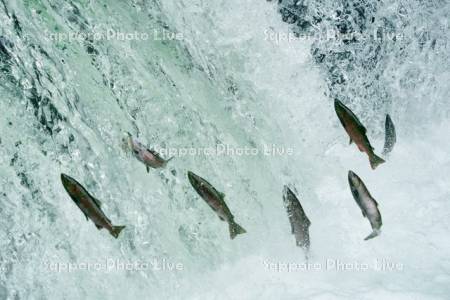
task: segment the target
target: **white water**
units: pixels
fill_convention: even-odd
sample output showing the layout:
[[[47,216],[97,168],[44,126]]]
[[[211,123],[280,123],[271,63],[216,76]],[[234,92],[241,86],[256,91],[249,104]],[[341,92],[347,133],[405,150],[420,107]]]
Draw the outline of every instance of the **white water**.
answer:
[[[1,34],[11,42],[9,68],[1,74],[0,95],[1,160],[0,221],[0,299],[164,299],[448,299],[450,270],[448,230],[450,226],[449,139],[448,35],[436,28],[437,46],[420,51],[414,42],[406,43],[407,55],[394,51],[383,60],[386,88],[394,100],[375,111],[370,99],[352,101],[356,113],[362,116],[377,154],[382,151],[384,113],[389,111],[397,129],[397,143],[387,163],[372,172],[366,156],[351,146],[335,115],[324,70],[315,64],[309,52],[313,41],[267,41],[266,32],[290,32],[291,28],[280,20],[276,4],[263,1],[177,1],[160,4],[136,1],[133,5],[102,1],[77,3],[80,12],[77,16],[66,2],[6,3],[10,17],[15,12],[23,32],[20,36],[4,10],[1,14]],[[258,147],[259,156],[187,156],[174,158],[165,170],[146,173],[144,166],[121,151],[120,140],[127,130],[154,147],[210,147],[222,143],[238,147]],[[284,183],[296,186],[302,204],[311,222],[311,263],[320,264],[320,270],[275,271],[267,263],[306,263],[302,252],[295,245],[281,197]],[[128,226],[117,240],[87,222],[60,185],[59,175],[62,171],[81,181],[101,202],[114,224]],[[162,28],[183,33],[182,41],[143,41],[101,40],[93,43],[98,55],[89,54],[83,41],[50,41],[48,32],[105,31],[112,28],[124,32],[162,32]],[[226,194],[226,200],[236,219],[249,232],[230,242],[227,228],[190,187],[185,174],[189,169],[202,176]],[[363,179],[380,206],[384,224],[381,236],[367,242],[362,239],[371,231],[367,220],[363,218],[348,188],[347,171],[351,169]],[[182,270],[81,270],[54,272],[47,263],[75,264],[103,262],[108,259],[132,262],[164,261],[182,264]],[[50,116],[49,106],[41,101],[36,118],[30,96],[33,79],[41,96],[46,96],[65,119],[51,123],[53,134],[41,128],[41,115]],[[368,267],[365,271],[327,269],[327,260]],[[294,155],[263,155],[262,148],[269,145],[294,149]],[[448,4],[431,10],[434,22],[446,23],[449,13]],[[396,270],[374,270],[374,259],[397,264]],[[412,8],[408,16],[424,26],[423,22]],[[386,5],[377,13],[389,15],[390,6]],[[79,25],[82,17],[88,25]]]

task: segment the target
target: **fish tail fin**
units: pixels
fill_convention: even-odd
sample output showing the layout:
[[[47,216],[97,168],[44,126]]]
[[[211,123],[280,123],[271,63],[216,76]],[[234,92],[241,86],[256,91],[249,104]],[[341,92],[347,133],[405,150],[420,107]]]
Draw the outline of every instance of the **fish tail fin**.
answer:
[[[229,224],[230,238],[233,239],[239,234],[243,234],[246,233],[246,230],[238,224],[234,222],[233,222]]]
[[[116,239],[117,239],[122,230],[127,226],[113,226],[111,233]]]
[[[382,232],[378,229],[374,229],[372,233],[363,240],[367,240],[366,241],[375,237],[379,235]]]
[[[375,154],[373,154],[370,158],[370,164],[372,169],[376,169],[377,166],[385,162],[385,160],[384,160]]]

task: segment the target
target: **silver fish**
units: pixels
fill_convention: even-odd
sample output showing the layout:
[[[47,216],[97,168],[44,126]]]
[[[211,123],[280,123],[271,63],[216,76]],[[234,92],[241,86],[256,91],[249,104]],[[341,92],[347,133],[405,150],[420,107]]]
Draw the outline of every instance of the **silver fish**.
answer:
[[[297,197],[288,186],[284,186],[283,193],[283,199],[284,205],[287,211],[288,216],[291,226],[291,232],[295,237],[296,241],[296,245],[303,248],[307,254],[308,250],[309,252],[310,244],[309,227],[311,223],[304,211]]]
[[[124,149],[130,149],[132,153],[139,161],[143,163],[146,167],[148,173],[150,168],[164,168],[167,164],[173,157],[166,160],[161,157],[160,154],[153,150],[146,147],[141,143],[137,140],[132,137],[130,133],[128,133],[128,137],[124,139]]]
[[[387,156],[393,149],[394,146],[396,142],[396,134],[395,127],[391,118],[389,114],[386,115],[385,124],[385,140],[383,152],[383,156]]]
[[[247,231],[234,221],[234,217],[224,200],[225,195],[214,188],[209,182],[197,175],[190,171],[188,173],[188,178],[191,184],[196,191],[198,193],[220,218],[220,220],[227,222],[229,225],[230,238],[233,239],[239,234],[247,233],[245,232]]]
[[[380,212],[378,208],[378,204],[374,198],[371,195],[362,180],[353,172],[349,170],[348,175],[348,179],[350,187],[353,197],[360,208],[364,217],[368,218],[369,221],[373,230],[371,234],[364,239],[366,240],[372,239],[377,236],[381,233],[382,219]]]

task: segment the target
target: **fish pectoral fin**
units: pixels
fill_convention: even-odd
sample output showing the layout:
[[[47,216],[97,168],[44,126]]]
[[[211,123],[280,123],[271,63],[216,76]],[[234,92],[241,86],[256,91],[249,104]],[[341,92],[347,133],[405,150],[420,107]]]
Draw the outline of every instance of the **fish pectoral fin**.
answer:
[[[148,165],[147,164],[146,169],[147,173],[151,172],[150,171],[150,169]]]
[[[87,214],[83,212],[83,213],[85,216],[87,221],[89,221],[89,218]]]
[[[367,216],[365,212],[363,210],[362,213],[363,217],[365,217],[366,219]]]
[[[225,221],[225,219],[221,216],[219,216],[219,218],[221,221]]]
[[[95,224],[96,228],[99,230],[101,230],[103,227],[99,225]]]
[[[353,141],[352,140],[350,137],[349,141],[349,145],[351,145]]]

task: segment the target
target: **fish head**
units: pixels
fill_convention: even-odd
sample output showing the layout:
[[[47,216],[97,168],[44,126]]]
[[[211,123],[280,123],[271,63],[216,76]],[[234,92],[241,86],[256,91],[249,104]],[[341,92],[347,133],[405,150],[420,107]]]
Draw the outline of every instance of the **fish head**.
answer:
[[[293,195],[293,193],[290,188],[286,185],[285,185],[283,189],[283,197],[285,200],[289,198],[289,197]]]
[[[393,123],[391,118],[389,114],[386,114],[385,122],[387,123],[391,123],[392,124]]]
[[[121,141],[121,147],[123,151],[128,152],[131,148],[130,144],[129,139],[128,137],[123,137]]]
[[[283,189],[283,202],[284,200],[285,207],[289,207],[293,200],[296,199],[296,196],[292,190],[286,185],[285,185]]]
[[[188,171],[188,177],[189,181],[194,188],[199,188],[202,182],[202,178],[190,171]]]
[[[61,180],[64,186],[69,186],[75,184],[75,180],[69,176],[63,173],[61,173]]]
[[[336,99],[334,101],[334,106],[337,113],[344,111],[346,107],[345,106],[340,100]]]
[[[71,177],[63,173],[61,175],[61,180],[64,187],[69,194],[72,194],[77,192],[78,186],[79,185],[77,181]]]
[[[127,152],[133,149],[133,140],[132,135],[128,132],[126,132],[126,136],[124,136],[121,140],[121,148],[126,152]]]
[[[188,177],[189,181],[192,185],[196,185],[199,181],[199,180],[198,176],[193,173],[194,172],[188,171]]]
[[[361,183],[361,180],[358,175],[356,175],[353,171],[349,170],[348,174],[348,178],[350,185],[354,187],[358,187]]]

